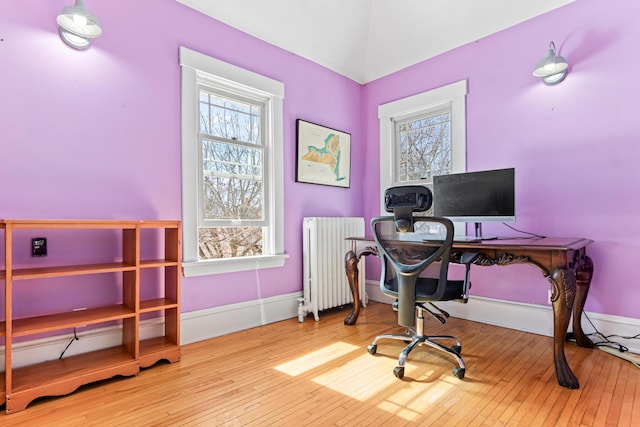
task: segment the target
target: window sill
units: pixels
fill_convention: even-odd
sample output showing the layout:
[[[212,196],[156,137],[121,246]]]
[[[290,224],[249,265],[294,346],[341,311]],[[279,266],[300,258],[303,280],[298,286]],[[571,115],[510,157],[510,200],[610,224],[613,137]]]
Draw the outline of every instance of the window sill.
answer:
[[[191,277],[227,273],[262,269],[267,268],[282,267],[289,256],[286,254],[277,255],[250,257],[230,259],[232,258],[190,262],[182,262],[184,277]]]

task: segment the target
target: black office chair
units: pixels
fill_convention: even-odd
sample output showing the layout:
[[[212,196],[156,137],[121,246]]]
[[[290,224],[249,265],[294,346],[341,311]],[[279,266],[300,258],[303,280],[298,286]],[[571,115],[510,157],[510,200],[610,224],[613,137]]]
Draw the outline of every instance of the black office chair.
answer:
[[[369,354],[376,354],[378,341],[386,338],[410,342],[400,354],[398,365],[393,371],[396,377],[400,378],[404,377],[404,365],[409,354],[417,345],[426,345],[446,353],[455,358],[459,366],[453,369],[453,374],[460,379],[464,378],[466,367],[461,355],[462,345],[457,337],[446,335],[428,336],[424,334],[424,313],[428,313],[443,324],[450,314],[434,305],[432,301],[447,301],[451,300],[466,303],[468,299],[469,277],[470,264],[479,256],[474,253],[464,253],[461,257],[461,262],[466,264],[465,280],[448,280],[448,267],[453,240],[454,230],[452,222],[445,218],[422,216],[413,216],[413,212],[422,212],[431,208],[432,196],[428,188],[420,186],[391,187],[385,194],[385,208],[387,212],[393,212],[395,216],[385,216],[372,219],[371,224],[382,266],[380,286],[382,292],[397,299],[393,306],[398,312],[398,324],[408,328],[407,334],[385,334],[377,336],[368,348]],[[440,227],[444,232],[441,240],[433,246],[417,245],[413,248],[398,249],[397,245],[388,245],[389,232],[413,232],[416,223]],[[440,263],[439,278],[418,277],[428,266],[436,262]],[[447,347],[439,342],[443,340],[455,341],[454,345]]]

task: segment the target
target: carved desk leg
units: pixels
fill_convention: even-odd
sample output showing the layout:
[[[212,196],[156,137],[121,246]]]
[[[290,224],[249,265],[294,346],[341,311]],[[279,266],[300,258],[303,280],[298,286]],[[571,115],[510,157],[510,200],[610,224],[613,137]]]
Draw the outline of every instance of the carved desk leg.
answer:
[[[582,329],[581,318],[589,289],[593,271],[593,264],[591,259],[587,256],[583,255],[581,266],[576,276],[576,296],[573,311],[573,330],[576,342],[580,347],[593,348],[594,346],[593,342],[585,335]]]
[[[351,313],[345,318],[344,323],[346,325],[355,325],[358,317],[361,306],[359,291],[359,275],[358,264],[361,257],[369,255],[377,255],[377,252],[375,248],[368,246],[364,249],[356,253],[356,246],[354,242],[353,249],[347,252],[345,256],[345,268],[349,286],[353,297],[353,308]]]
[[[346,325],[354,325],[358,318],[361,305],[360,303],[359,288],[359,275],[358,266],[359,260],[354,251],[350,250],[345,254],[345,268],[349,285],[353,298],[353,305],[352,312],[345,318],[344,323]]]
[[[578,380],[573,373],[567,363],[564,351],[564,344],[568,326],[574,304],[576,289],[576,276],[570,269],[564,268],[557,268],[550,279],[553,289],[552,297],[554,316],[554,359],[558,383],[562,386],[572,389],[580,388]]]

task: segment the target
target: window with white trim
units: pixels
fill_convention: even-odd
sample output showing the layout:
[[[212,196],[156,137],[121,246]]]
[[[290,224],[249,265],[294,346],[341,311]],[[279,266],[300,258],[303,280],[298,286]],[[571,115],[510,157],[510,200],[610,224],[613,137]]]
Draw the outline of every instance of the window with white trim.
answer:
[[[378,117],[380,121],[380,212],[384,215],[388,214],[384,211],[384,193],[387,188],[402,185],[423,185],[433,190],[433,176],[466,171],[466,108],[467,80],[457,82],[378,106]],[[464,223],[456,224],[456,234],[465,234]],[[424,214],[430,215],[431,211]]]
[[[466,171],[466,100],[467,88],[466,79],[455,83],[385,104],[379,106],[378,113],[380,124],[380,188],[381,212],[385,213],[382,203],[385,190],[390,187],[402,185],[424,185],[431,188],[433,176]]]
[[[282,83],[182,47],[180,47],[180,60],[182,79],[182,168],[183,212],[183,267],[185,276],[192,276],[282,266],[286,257],[283,251],[283,164],[282,132],[283,126],[282,103],[284,88]]]

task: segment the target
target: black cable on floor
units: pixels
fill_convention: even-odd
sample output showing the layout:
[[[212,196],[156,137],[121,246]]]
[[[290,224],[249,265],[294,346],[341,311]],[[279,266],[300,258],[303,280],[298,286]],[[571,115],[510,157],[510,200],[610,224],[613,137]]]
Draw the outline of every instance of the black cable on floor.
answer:
[[[616,348],[621,352],[626,352],[630,350],[627,347],[617,342],[611,341],[610,337],[611,338],[615,337],[627,340],[640,339],[640,333],[633,336],[623,336],[615,334],[605,335],[599,332],[587,314],[583,312],[584,316],[587,320],[595,332],[587,335],[588,336],[596,336],[603,340],[600,342],[594,343],[594,345],[599,346],[607,346],[611,347]]]

